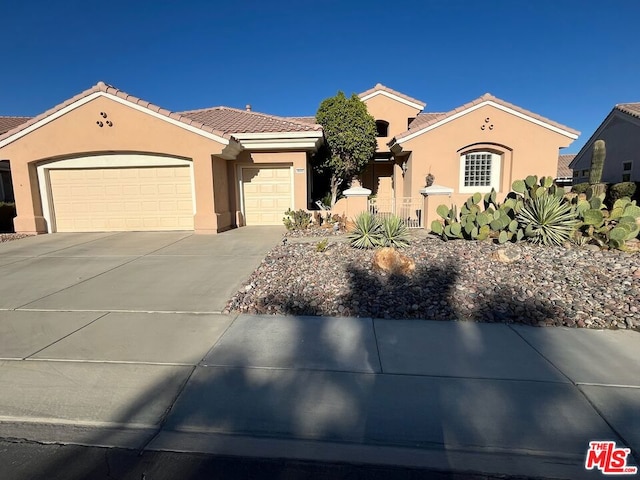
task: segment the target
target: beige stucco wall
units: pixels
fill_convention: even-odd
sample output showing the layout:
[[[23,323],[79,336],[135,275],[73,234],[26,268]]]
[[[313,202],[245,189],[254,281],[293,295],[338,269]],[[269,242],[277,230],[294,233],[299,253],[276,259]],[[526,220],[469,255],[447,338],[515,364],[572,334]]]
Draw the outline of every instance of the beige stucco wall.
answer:
[[[405,196],[417,196],[420,189],[425,188],[425,177],[430,172],[434,175],[436,184],[452,188],[455,192],[450,196],[438,196],[428,199],[424,225],[428,229],[432,220],[439,218],[435,210],[439,204],[460,206],[474,192],[460,192],[461,156],[472,151],[490,151],[500,155],[500,177],[498,190],[498,198],[501,202],[509,191],[514,180],[524,178],[529,175],[556,177],[559,149],[569,146],[573,140],[566,136],[521,118],[490,105],[486,105],[401,144],[404,151],[410,151],[409,168],[405,176]]]
[[[377,120],[384,120],[389,122],[388,137],[378,137],[378,152],[388,152],[390,148],[386,145],[393,137],[407,130],[408,122],[408,118],[416,117],[420,110],[417,109],[383,95],[377,95],[364,102],[370,114]]]
[[[489,105],[486,105],[401,144],[404,151],[411,151],[411,191],[416,192],[425,186],[425,178],[429,171],[435,176],[435,183],[452,188],[458,193],[460,185],[460,158],[462,154],[480,150],[489,150],[501,156],[501,168],[498,192],[502,196],[509,192],[512,181],[533,174],[540,176],[556,176],[559,149],[567,146],[573,141],[568,137]],[[466,193],[461,196],[466,199],[471,193]]]
[[[309,174],[308,170],[307,151],[255,152],[243,151],[236,160],[230,162],[229,167],[229,186],[230,192],[229,197],[232,202],[230,209],[237,225],[240,226],[244,225],[244,220],[242,216],[240,197],[241,193],[239,185],[239,167],[256,165],[275,166],[291,166],[293,169],[294,204],[293,206],[294,210],[302,209],[306,210],[308,205],[307,190],[308,185],[307,176]]]
[[[371,162],[359,177],[359,179],[363,187],[371,190],[374,195],[378,193],[378,185],[380,177],[384,177],[393,178],[393,164],[385,162]]]
[[[36,168],[37,163],[101,153],[147,153],[179,157],[192,160],[194,169],[196,213],[194,217],[195,230],[204,233],[214,233],[229,227],[229,206],[223,190],[214,199],[214,166],[211,156],[222,152],[224,145],[137,110],[106,97],[98,97],[52,121],[0,149],[0,158],[10,160],[17,210],[15,225],[16,231],[28,233],[42,233],[47,231],[41,205]],[[215,160],[215,177],[226,178],[226,165],[225,161]],[[98,127],[96,121],[103,121],[104,127]],[[112,128],[106,125],[106,120],[113,122]],[[107,113],[107,118],[102,118],[101,112]]]

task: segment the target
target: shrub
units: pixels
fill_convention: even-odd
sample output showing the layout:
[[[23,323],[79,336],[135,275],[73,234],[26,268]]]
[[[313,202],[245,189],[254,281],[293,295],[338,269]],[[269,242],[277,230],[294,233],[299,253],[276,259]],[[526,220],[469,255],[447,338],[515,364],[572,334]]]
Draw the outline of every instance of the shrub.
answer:
[[[576,218],[576,214],[570,203],[563,202],[561,197],[554,195],[542,195],[533,199],[525,204],[517,215],[517,220],[524,229],[525,237],[533,243],[547,245],[561,245],[570,238],[579,223]]]
[[[369,212],[366,211],[361,213],[355,218],[353,231],[348,234],[347,237],[351,246],[355,248],[364,249],[376,248],[382,244],[382,227],[380,222],[377,217]]]
[[[329,192],[319,200],[328,208],[332,207],[331,206],[331,192]]]
[[[409,237],[409,230],[404,221],[399,217],[394,214],[383,219],[381,223],[381,242],[382,246],[400,248],[408,246],[410,242]]]
[[[316,252],[321,253],[326,251],[328,247],[328,239],[326,238],[324,238],[316,244]]]
[[[576,184],[571,187],[571,192],[578,193],[576,194],[581,194],[586,193],[590,185],[588,182],[583,182],[585,183],[580,183]]]
[[[311,222],[312,215],[304,210],[293,211],[290,209],[285,212],[285,217],[283,218],[283,222],[285,226],[288,230],[302,230],[307,229]]]
[[[13,233],[14,231],[13,219],[15,218],[16,214],[15,203],[10,203],[0,202],[0,233]]]
[[[614,184],[609,187],[607,200],[609,205],[613,205],[615,201],[624,197],[629,197],[627,198],[632,199],[636,191],[636,186],[635,182],[624,182],[620,183]]]

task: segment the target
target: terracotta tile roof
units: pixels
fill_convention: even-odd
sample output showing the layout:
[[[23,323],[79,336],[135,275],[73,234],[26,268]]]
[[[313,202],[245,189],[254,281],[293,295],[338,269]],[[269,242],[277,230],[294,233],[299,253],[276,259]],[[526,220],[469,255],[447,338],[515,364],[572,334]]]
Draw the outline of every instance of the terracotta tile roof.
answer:
[[[615,108],[619,110],[632,116],[640,118],[640,102],[636,103],[629,103],[619,104],[615,105]]]
[[[0,135],[28,121],[32,117],[26,117],[4,116],[0,116]]]
[[[229,134],[254,133],[298,132],[311,131],[319,131],[323,128],[314,121],[313,123],[307,122],[291,117],[282,117],[244,110],[221,106],[209,108],[183,112],[180,113],[186,117],[190,118],[203,124]]]
[[[378,83],[372,88],[366,91],[358,94],[359,99],[378,91],[384,91],[404,99],[411,102],[421,105],[423,109],[426,105],[426,103],[422,101],[408,96],[402,93],[397,91]]]
[[[538,120],[576,135],[580,135],[580,132],[546,118],[500,99],[488,93],[453,110],[433,117],[433,118],[426,119],[417,126],[414,120],[411,125],[410,129],[396,136],[395,139],[399,140],[408,136],[421,129],[425,128],[456,114],[464,111],[472,107],[487,101],[491,101],[504,107],[509,108],[523,114]],[[421,116],[420,114],[417,118]]]
[[[283,117],[289,120],[306,123],[313,124],[313,125],[317,124],[316,117],[314,116],[299,116],[295,117]]]
[[[107,93],[116,96],[160,114],[202,130],[219,136],[228,139],[233,138],[227,134],[179,113],[172,112],[129,94],[103,82],[98,82],[97,84],[60,104],[27,121],[3,134],[0,134],[0,141],[23,130],[34,124],[72,104],[94,93],[101,92]]]
[[[445,118],[446,112],[423,112],[416,116],[416,117],[411,123],[409,127],[409,131],[415,131],[424,125],[434,120],[441,118]]]
[[[557,178],[572,178],[573,174],[573,170],[568,166],[573,160],[576,156],[575,154],[561,154],[558,159]]]

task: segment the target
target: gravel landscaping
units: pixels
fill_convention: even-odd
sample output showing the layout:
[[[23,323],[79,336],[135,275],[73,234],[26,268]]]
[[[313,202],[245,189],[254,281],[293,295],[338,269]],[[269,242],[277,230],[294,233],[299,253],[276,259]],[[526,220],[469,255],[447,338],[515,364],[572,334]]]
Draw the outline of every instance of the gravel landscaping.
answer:
[[[0,234],[0,243],[16,240],[23,238],[25,238],[30,236],[32,235],[22,234],[9,233],[7,234]]]
[[[227,311],[250,313],[345,316],[407,319],[418,318],[437,320],[466,320],[488,322],[519,323],[532,325],[632,329],[640,331],[640,254],[584,248],[542,247],[524,243],[499,245],[490,242],[446,241],[421,233],[403,253],[416,262],[415,272],[408,275],[388,275],[373,267],[373,251],[361,251],[349,247],[342,236],[330,237],[327,251],[316,252],[317,240],[289,238],[269,253],[258,268],[227,304]]]

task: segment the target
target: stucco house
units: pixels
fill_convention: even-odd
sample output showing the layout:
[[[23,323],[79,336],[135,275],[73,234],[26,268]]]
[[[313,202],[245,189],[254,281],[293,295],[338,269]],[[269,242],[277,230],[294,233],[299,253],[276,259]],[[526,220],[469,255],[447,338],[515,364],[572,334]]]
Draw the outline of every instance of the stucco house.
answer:
[[[573,184],[588,182],[594,141],[600,139],[604,140],[606,145],[606,157],[601,180],[606,183],[633,182],[640,182],[640,103],[625,103],[616,105],[592,135],[572,161],[570,166],[573,170]]]
[[[377,122],[380,137],[376,157],[363,176],[362,184],[376,195],[376,202],[384,210],[388,202],[384,197],[393,197],[392,209],[413,224],[429,225],[431,220],[437,217],[435,210],[440,203],[461,205],[473,192],[487,192],[495,188],[499,198],[509,192],[513,181],[531,175],[557,177],[560,148],[568,147],[578,136],[580,132],[488,94],[447,112],[428,112],[425,103],[379,84],[360,95]],[[424,207],[423,195],[440,196]],[[433,175],[435,184],[425,190],[427,174]]]
[[[95,86],[0,135],[0,160],[10,163],[17,211],[15,231],[28,233],[145,230],[193,230],[197,233],[214,233],[246,225],[281,224],[284,210],[312,208],[325,191],[318,190],[311,165],[313,155],[323,141],[323,131],[313,117],[281,117],[222,106],[174,113],[101,82]],[[579,135],[576,131],[487,94],[448,112],[427,112],[425,103],[379,84],[360,95],[378,126],[378,151],[360,178],[363,188],[355,188],[359,202],[339,201],[334,212],[352,214],[373,206],[379,213],[396,212],[416,227],[428,225],[438,203],[462,203],[472,192],[496,189],[501,195],[509,191],[512,180],[533,174],[556,177],[559,149],[567,146]],[[425,178],[431,172],[436,182],[425,191]]]
[[[0,159],[10,161],[18,217],[14,221],[15,231],[33,233],[87,231],[160,230],[194,230],[199,233],[216,233],[235,226],[262,224],[281,224],[283,213],[287,208],[306,208],[310,200],[307,194],[307,177],[309,156],[324,139],[319,125],[243,110],[221,107],[178,113],[166,110],[101,82],[91,88],[0,136]]]
[[[14,200],[12,183],[11,178],[9,162],[0,160],[0,202],[13,202]],[[1,135],[23,123],[31,119],[28,117],[4,116],[0,116],[0,135]]]

